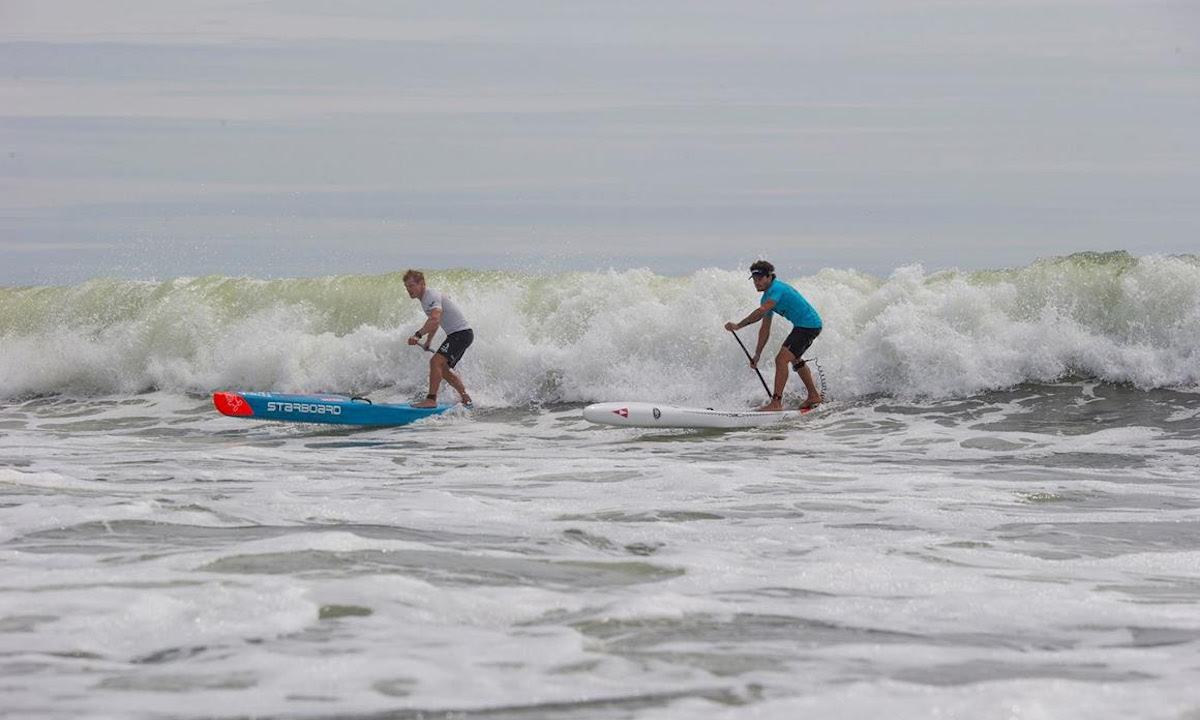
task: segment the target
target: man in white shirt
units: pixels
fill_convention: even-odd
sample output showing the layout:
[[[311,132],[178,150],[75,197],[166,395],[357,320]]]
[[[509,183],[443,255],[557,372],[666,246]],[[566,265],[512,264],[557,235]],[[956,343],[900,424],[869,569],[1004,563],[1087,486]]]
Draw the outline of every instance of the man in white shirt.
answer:
[[[414,407],[436,407],[437,395],[442,379],[446,380],[459,394],[464,405],[470,405],[472,401],[459,375],[452,370],[473,341],[473,332],[467,320],[457,305],[448,295],[428,287],[422,272],[410,269],[403,275],[403,281],[410,298],[419,300],[427,317],[426,322],[408,340],[408,345],[417,345],[425,336],[424,349],[429,350],[432,339],[439,326],[447,333],[447,337],[430,360],[429,390],[425,400],[413,404]]]

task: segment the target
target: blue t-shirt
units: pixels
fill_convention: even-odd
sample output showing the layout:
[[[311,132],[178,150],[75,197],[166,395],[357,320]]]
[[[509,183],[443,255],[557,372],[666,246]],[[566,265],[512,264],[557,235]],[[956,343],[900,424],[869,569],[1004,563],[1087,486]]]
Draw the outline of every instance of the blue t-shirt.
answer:
[[[808,301],[795,289],[779,279],[775,279],[763,294],[760,304],[764,303],[769,300],[775,300],[776,304],[768,316],[777,312],[797,327],[814,328],[822,328],[822,321],[818,313]]]

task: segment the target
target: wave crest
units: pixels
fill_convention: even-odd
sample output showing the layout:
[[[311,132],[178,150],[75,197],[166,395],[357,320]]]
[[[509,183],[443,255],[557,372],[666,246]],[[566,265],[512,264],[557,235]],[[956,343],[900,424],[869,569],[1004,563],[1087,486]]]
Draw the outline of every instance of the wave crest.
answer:
[[[836,396],[952,397],[1075,375],[1147,388],[1194,388],[1200,385],[1200,261],[1192,256],[1138,258],[1120,251],[1049,258],[1021,268],[979,272],[945,271],[928,274],[918,265],[901,267],[884,279],[851,270],[826,269],[808,277],[786,277],[821,311],[826,327],[813,348]],[[400,396],[423,392],[428,356],[405,345],[405,339],[423,319],[418,304],[407,297],[399,274],[273,280],[207,277],[156,283],[102,279],[71,287],[0,288],[0,398],[47,394],[112,395],[152,390],[205,393],[222,388],[292,391],[380,392]],[[704,269],[679,279],[641,270],[543,275],[459,270],[427,273],[431,284],[455,296],[472,322],[478,338],[461,366],[475,399],[496,405],[630,398],[686,403],[745,402],[762,391],[722,324],[748,314],[759,298],[742,271]],[[779,321],[765,355],[771,355],[785,335],[787,322]],[[756,332],[746,328],[742,339],[752,348]]]

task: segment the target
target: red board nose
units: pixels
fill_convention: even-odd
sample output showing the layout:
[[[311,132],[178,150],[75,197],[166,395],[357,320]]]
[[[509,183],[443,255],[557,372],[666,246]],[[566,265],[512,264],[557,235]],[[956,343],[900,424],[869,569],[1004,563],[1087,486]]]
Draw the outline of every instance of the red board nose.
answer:
[[[226,392],[218,392],[213,394],[213,403],[217,410],[223,414],[233,416],[253,416],[253,411],[248,402],[240,395],[236,393]]]

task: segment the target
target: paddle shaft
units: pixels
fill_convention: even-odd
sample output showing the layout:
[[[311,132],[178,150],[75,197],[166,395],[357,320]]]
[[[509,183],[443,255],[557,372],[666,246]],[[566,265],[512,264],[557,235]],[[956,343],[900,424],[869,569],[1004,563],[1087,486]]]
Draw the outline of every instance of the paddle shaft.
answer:
[[[761,383],[769,398],[773,398],[772,393],[761,373],[761,372],[757,367],[753,367]],[[731,331],[731,333],[736,340],[748,359],[753,363],[753,359],[748,350],[735,331]]]

